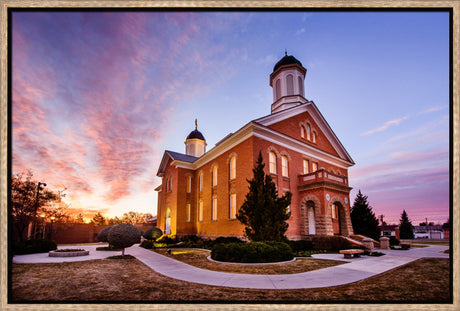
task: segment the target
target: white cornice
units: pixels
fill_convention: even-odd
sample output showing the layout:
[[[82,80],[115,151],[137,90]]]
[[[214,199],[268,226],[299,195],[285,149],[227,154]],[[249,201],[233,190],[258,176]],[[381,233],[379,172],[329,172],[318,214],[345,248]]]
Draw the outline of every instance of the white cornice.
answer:
[[[251,137],[254,136],[284,147],[309,157],[326,162],[345,169],[353,165],[354,163],[340,158],[327,153],[291,137],[254,122],[250,122],[234,134],[232,135],[198,159],[192,163],[183,161],[175,160],[171,162],[171,165],[180,168],[195,170],[212,161],[219,156]]]
[[[345,169],[353,165],[354,163],[335,156],[313,147],[305,143],[295,139],[282,133],[278,132],[267,127],[259,126],[254,134],[254,136],[271,142],[289,149],[297,152],[303,155],[332,164]]]
[[[354,164],[352,159],[335,134],[314,103],[312,100],[294,107],[278,112],[256,120],[255,121],[265,126],[271,125],[297,115],[303,112],[309,112],[311,116],[321,131],[326,137],[338,154],[345,160],[349,162]]]

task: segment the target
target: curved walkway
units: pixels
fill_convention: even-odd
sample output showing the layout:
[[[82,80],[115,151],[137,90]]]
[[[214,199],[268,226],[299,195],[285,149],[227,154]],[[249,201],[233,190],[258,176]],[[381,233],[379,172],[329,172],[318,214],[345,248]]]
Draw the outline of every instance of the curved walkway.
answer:
[[[267,289],[295,289],[328,287],[341,285],[356,282],[376,275],[424,257],[449,258],[449,254],[441,253],[449,247],[432,245],[422,248],[412,248],[406,251],[398,250],[377,250],[387,255],[379,257],[366,256],[345,260],[341,254],[315,254],[312,258],[338,260],[349,262],[341,265],[297,274],[267,275],[241,274],[214,271],[198,268],[135,245],[126,249],[125,253],[133,256],[155,271],[166,276],[184,281],[208,285],[242,288]],[[13,263],[44,263],[78,261],[96,259],[102,259],[120,253],[116,252],[95,251],[96,245],[71,246],[90,250],[90,256],[72,257],[48,257],[48,253],[14,256]]]

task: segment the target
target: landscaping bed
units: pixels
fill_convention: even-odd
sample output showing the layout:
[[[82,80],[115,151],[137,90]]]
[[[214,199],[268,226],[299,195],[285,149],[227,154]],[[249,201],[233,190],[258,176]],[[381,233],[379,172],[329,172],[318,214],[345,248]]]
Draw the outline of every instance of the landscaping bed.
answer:
[[[57,249],[59,250],[49,251],[49,257],[71,257],[84,256],[89,255],[89,251],[88,250],[80,249]]]
[[[171,249],[171,254],[168,254],[168,249],[156,249],[155,252],[175,259],[194,266],[205,269],[216,271],[249,274],[289,274],[306,272],[329,267],[346,263],[342,261],[325,260],[306,258],[298,258],[294,261],[283,263],[273,263],[260,265],[248,264],[238,264],[217,262],[206,259],[210,255],[210,251],[206,250],[188,249]]]

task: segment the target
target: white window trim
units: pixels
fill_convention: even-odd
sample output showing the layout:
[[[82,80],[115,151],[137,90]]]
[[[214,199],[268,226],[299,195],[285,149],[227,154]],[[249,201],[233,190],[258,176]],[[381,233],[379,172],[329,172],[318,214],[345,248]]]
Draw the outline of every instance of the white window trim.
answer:
[[[288,156],[283,155],[281,158],[282,164],[282,176],[285,177],[289,177],[289,161],[287,157]]]

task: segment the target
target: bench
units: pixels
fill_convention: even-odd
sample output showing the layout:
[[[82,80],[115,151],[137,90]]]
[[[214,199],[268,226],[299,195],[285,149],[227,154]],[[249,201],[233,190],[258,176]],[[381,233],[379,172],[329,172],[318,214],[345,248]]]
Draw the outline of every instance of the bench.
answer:
[[[346,250],[340,250],[339,252],[340,254],[344,254],[344,258],[349,259],[353,258],[354,257],[360,257],[360,254],[364,253],[364,250],[360,249],[350,249]]]

